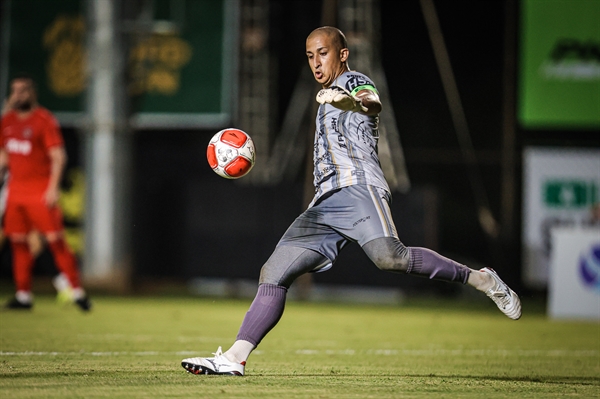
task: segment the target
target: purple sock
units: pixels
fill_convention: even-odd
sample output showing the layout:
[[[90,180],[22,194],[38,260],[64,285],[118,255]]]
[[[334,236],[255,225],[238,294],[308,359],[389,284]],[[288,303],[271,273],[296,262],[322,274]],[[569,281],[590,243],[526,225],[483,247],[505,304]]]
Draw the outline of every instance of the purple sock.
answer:
[[[257,346],[266,335],[277,323],[280,319],[283,313],[285,305],[287,291],[286,287],[270,284],[261,284],[255,297],[249,309],[246,314],[239,331],[236,339],[247,341]]]
[[[410,261],[407,272],[408,273],[439,280],[466,283],[470,272],[469,268],[426,248],[413,247],[409,247],[410,253]]]

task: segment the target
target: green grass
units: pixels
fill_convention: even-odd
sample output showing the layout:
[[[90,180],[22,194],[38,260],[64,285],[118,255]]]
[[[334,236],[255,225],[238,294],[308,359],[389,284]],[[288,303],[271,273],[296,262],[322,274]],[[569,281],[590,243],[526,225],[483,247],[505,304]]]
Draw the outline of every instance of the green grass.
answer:
[[[600,396],[600,324],[591,322],[561,322],[548,320],[541,309],[524,303],[524,317],[516,322],[504,317],[484,296],[472,306],[458,301],[433,301],[396,306],[362,306],[338,304],[313,304],[290,302],[281,321],[249,359],[245,378],[186,374],[179,362],[184,357],[209,355],[221,344],[225,350],[234,339],[250,301],[163,297],[96,297],[93,311],[86,315],[71,307],[64,308],[57,305],[53,297],[40,295],[32,312],[0,312],[0,393],[3,398],[354,398],[497,398],[588,398]]]

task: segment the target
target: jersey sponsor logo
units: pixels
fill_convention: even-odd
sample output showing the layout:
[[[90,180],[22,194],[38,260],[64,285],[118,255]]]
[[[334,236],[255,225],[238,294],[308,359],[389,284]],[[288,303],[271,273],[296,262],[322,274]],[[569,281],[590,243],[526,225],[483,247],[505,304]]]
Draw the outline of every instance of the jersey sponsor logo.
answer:
[[[8,152],[12,154],[29,155],[32,149],[32,145],[30,141],[26,140],[20,140],[12,138],[6,142],[5,148]]]
[[[353,92],[355,88],[359,87],[360,86],[366,86],[364,85],[374,86],[373,83],[364,76],[360,75],[351,75],[346,83],[345,87],[349,92]]]

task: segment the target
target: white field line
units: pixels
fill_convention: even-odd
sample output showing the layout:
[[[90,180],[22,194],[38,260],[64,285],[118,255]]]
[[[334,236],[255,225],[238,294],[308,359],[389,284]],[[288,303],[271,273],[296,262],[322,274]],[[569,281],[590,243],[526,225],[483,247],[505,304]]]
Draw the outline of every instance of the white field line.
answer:
[[[352,349],[340,350],[322,350],[302,349],[295,352],[296,354],[309,355],[334,355],[387,356],[485,356],[501,356],[505,357],[516,356],[536,356],[559,357],[568,357],[572,356],[577,357],[582,356],[591,357],[600,355],[600,350],[564,350],[560,349],[552,350],[530,350],[508,349],[397,349],[373,349],[357,351]]]
[[[293,352],[298,355],[317,356],[321,355],[372,356],[412,356],[416,357],[439,356],[490,356],[511,357],[534,356],[557,357],[600,357],[600,350],[568,350],[564,349],[542,350],[496,349],[379,349],[357,350],[351,349],[335,350],[300,349]],[[126,356],[209,356],[208,352],[188,351],[167,352],[151,351],[124,351],[90,352],[84,351],[62,352],[28,351],[20,352],[0,351],[0,356],[95,356],[99,357]],[[264,354],[264,351],[257,350],[252,353],[258,355]],[[283,351],[271,351],[279,353]]]
[[[126,351],[98,352],[94,351],[90,352],[84,351],[62,352],[27,351],[21,352],[0,351],[0,356],[78,356],[103,356],[107,357],[116,356],[162,356],[167,355],[190,356],[202,354],[206,356],[206,352],[187,351],[171,352],[147,351]]]

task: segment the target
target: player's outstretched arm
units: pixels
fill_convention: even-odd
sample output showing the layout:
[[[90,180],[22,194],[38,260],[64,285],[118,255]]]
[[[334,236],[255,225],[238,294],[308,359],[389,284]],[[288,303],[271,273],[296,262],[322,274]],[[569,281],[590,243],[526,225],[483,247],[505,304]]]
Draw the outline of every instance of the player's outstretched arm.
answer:
[[[333,86],[319,91],[316,97],[317,102],[321,104],[328,103],[337,108],[344,111],[358,112],[370,115],[377,115],[381,110],[381,104],[378,96],[375,92],[368,90],[362,90],[355,95],[350,94],[347,90],[337,86]]]

